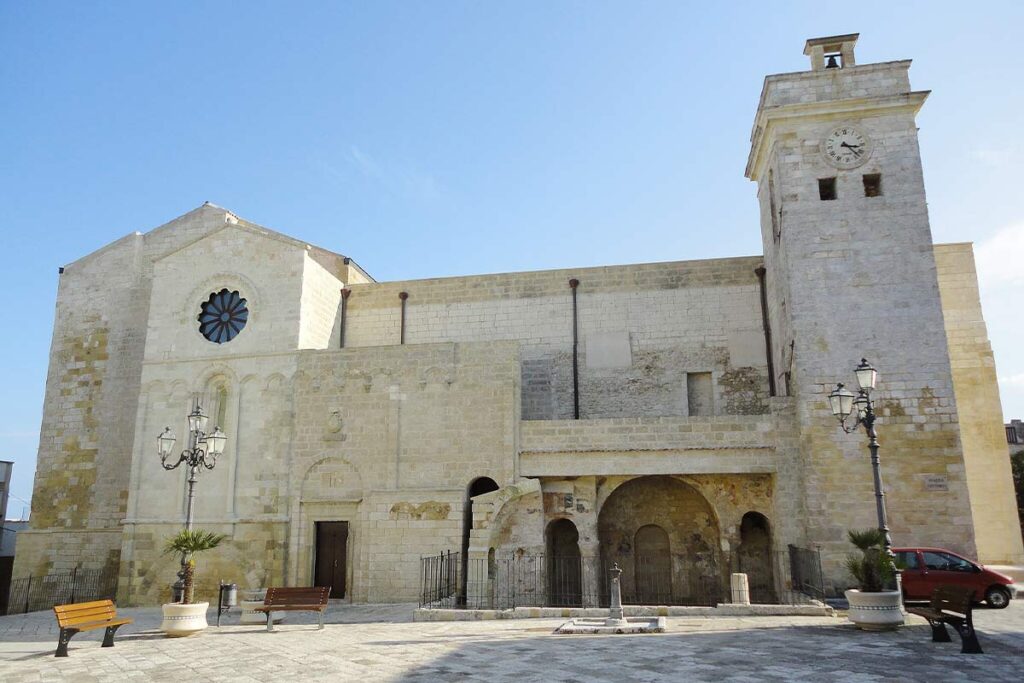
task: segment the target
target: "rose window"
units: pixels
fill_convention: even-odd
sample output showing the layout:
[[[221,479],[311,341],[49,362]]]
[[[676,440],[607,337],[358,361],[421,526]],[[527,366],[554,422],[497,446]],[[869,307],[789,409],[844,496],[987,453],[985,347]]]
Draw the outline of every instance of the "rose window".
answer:
[[[212,293],[207,301],[201,304],[201,311],[197,318],[200,324],[199,328],[204,337],[209,341],[220,344],[230,341],[245,327],[248,316],[247,300],[241,297],[238,291],[230,291],[225,288],[216,293]]]

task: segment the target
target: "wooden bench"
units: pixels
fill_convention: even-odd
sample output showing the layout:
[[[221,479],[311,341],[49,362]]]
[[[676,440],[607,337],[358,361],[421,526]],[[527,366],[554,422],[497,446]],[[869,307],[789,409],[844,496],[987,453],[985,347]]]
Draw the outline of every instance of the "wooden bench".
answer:
[[[68,642],[76,633],[102,628],[107,629],[101,647],[113,647],[114,634],[119,627],[133,622],[132,618],[118,617],[112,600],[102,600],[82,603],[59,605],[53,608],[60,630],[58,645],[55,657],[68,657]]]
[[[324,613],[328,605],[330,587],[269,587],[263,605],[253,608],[253,611],[266,612],[267,618],[267,631],[272,633],[273,629],[272,611],[319,611],[319,630],[324,629]]]
[[[983,652],[974,630],[972,618],[972,603],[974,591],[972,589],[954,586],[940,586],[932,593],[930,607],[907,608],[907,612],[927,618],[932,628],[932,642],[952,642],[945,625],[950,624],[957,630],[962,642],[962,653],[982,654]]]

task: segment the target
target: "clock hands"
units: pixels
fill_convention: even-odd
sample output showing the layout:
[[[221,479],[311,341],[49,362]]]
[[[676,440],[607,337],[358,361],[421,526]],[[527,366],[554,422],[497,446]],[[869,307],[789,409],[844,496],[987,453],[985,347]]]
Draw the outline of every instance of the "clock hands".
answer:
[[[859,157],[863,152],[857,148],[863,147],[859,144],[857,145],[851,145],[846,142],[842,142],[840,146],[848,148],[855,155]]]

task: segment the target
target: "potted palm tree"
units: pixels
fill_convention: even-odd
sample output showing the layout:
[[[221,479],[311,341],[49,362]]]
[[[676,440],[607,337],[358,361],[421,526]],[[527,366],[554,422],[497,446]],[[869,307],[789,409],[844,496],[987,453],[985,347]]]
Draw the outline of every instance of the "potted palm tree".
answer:
[[[895,629],[904,623],[900,592],[895,589],[895,568],[891,558],[885,551],[885,534],[877,528],[861,531],[847,531],[850,542],[860,550],[860,555],[852,554],[847,557],[846,566],[859,588],[844,591],[849,604],[848,618],[860,628],[867,630],[884,630]]]
[[[184,529],[166,541],[164,554],[185,555],[183,582],[184,586],[182,602],[163,604],[163,620],[161,628],[168,636],[174,637],[187,636],[207,628],[206,614],[209,606],[208,602],[193,603],[193,596],[195,573],[195,563],[194,554],[210,550],[218,546],[227,536],[207,531]]]

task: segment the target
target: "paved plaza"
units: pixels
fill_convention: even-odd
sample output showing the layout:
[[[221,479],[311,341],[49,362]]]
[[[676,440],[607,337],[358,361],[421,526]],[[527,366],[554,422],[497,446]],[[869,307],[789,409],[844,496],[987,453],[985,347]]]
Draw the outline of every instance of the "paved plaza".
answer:
[[[260,626],[238,626],[236,613],[224,619],[227,625],[184,639],[168,639],[158,632],[159,609],[127,609],[136,623],[123,629],[115,648],[100,648],[101,630],[77,635],[72,641],[69,658],[53,657],[58,633],[51,613],[0,617],[0,680],[10,683],[33,681],[286,681],[297,680],[338,681],[682,681],[1021,681],[1024,670],[1024,604],[1017,602],[1002,611],[978,609],[975,620],[985,655],[959,655],[959,643],[931,644],[929,626],[916,617],[896,633],[859,632],[842,617],[669,617],[665,634],[626,636],[562,636],[551,633],[564,619],[443,622],[412,622],[413,605],[362,606],[331,605],[325,630],[317,632],[314,615],[293,614],[271,634]]]

